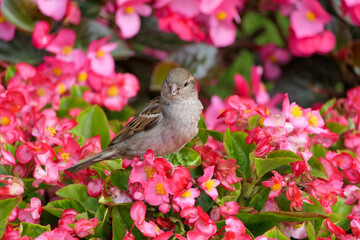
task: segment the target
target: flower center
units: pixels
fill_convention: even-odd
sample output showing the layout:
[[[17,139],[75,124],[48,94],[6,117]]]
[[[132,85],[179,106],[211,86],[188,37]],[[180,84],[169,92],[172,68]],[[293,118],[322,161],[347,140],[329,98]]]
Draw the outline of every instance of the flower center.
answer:
[[[302,116],[303,112],[302,114],[302,111],[299,106],[294,106],[291,111],[291,114],[297,118],[301,116]]]
[[[62,73],[62,72],[61,68],[57,67],[54,67],[56,68],[52,68],[54,69],[52,70],[54,75],[56,76],[60,76]]]
[[[277,59],[275,55],[273,54],[271,54],[268,58],[269,61],[273,63],[276,63],[277,61]]]
[[[311,126],[318,126],[318,118],[314,115],[312,115],[309,119],[308,121]]]
[[[281,189],[281,187],[282,187],[280,183],[276,183],[270,188],[274,191],[279,191],[277,190]]]
[[[96,55],[98,58],[102,58],[105,54],[105,51],[101,50],[98,50],[96,54]]]
[[[156,193],[160,195],[164,195],[166,193],[164,187],[162,183],[157,183],[156,186]]]
[[[72,51],[72,46],[65,46],[62,50],[62,54],[67,55],[69,55]]]
[[[64,162],[68,162],[69,161],[70,153],[63,152],[61,155],[61,157],[63,161]]]
[[[180,195],[182,196],[180,197],[186,198],[191,197],[191,192],[192,191],[188,190],[186,191]]]
[[[77,79],[79,82],[83,82],[87,80],[88,75],[87,72],[83,71],[79,73],[77,77]]]
[[[51,126],[49,126],[45,129],[48,131],[49,131],[51,137],[55,137],[53,136],[55,135],[57,131]]]
[[[214,187],[215,183],[212,179],[208,181],[205,183],[205,187],[208,191],[212,191],[210,190]]]
[[[309,11],[306,13],[306,18],[310,21],[312,22],[313,21],[316,19],[316,15],[313,13],[315,12]]]
[[[155,173],[155,169],[147,165],[144,170],[146,174],[146,176],[148,179],[152,178],[153,174]]]
[[[61,82],[58,86],[58,90],[57,91],[60,95],[66,92],[66,88],[64,84],[62,83]]]
[[[135,9],[133,8],[135,7],[129,6],[125,8],[125,12],[126,14],[130,14],[134,12]]]
[[[0,16],[0,24],[5,22],[6,21],[4,17]]]
[[[119,93],[119,88],[116,86],[111,86],[108,90],[107,92],[108,96],[113,97],[118,95]]]
[[[11,121],[10,118],[6,117],[1,117],[0,122],[1,125],[9,125]]]
[[[227,17],[227,13],[223,11],[219,11],[221,12],[218,12],[216,16],[219,21],[222,21],[226,19]]]
[[[45,95],[46,94],[46,90],[43,88],[38,88],[36,92],[37,92],[37,93],[40,97]]]

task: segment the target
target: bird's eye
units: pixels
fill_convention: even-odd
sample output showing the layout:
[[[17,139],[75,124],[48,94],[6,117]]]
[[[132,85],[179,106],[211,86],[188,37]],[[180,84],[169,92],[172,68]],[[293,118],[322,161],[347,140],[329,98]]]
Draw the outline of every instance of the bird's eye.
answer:
[[[184,86],[185,88],[188,84],[188,82],[185,82]]]

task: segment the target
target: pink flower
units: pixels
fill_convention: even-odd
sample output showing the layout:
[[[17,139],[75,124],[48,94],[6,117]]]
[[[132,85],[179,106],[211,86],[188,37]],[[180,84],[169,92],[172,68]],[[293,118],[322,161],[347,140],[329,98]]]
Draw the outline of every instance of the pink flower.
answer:
[[[179,193],[175,194],[173,200],[175,204],[179,205],[181,209],[183,209],[187,207],[193,207],[195,204],[195,198],[199,197],[200,195],[200,190],[194,188],[190,188],[184,190]]]
[[[215,222],[209,218],[208,214],[202,210],[203,209],[199,206],[198,205],[197,210],[199,218],[196,221],[194,225],[194,229],[199,232],[209,237],[214,235],[216,232],[217,228]]]
[[[320,3],[316,0],[303,0],[301,5],[299,3],[298,9],[292,12],[290,16],[290,21],[291,27],[295,34],[296,38],[300,38],[311,37],[320,33],[324,32],[324,25],[331,21],[331,16],[323,9]]]
[[[0,160],[0,165],[12,165],[14,166],[16,164],[14,156],[8,151],[4,150],[4,148],[1,148],[0,153],[1,153]]]
[[[6,21],[6,19],[0,14],[0,39],[4,41],[10,41],[14,38],[15,34],[15,31],[16,27],[10,23]]]
[[[245,235],[246,231],[246,229],[243,223],[238,219],[230,216],[231,217],[227,217],[225,221],[226,225],[225,226],[225,230],[227,233],[231,232],[237,235]]]
[[[157,206],[165,202],[169,202],[169,196],[167,188],[166,190],[166,185],[164,182],[163,177],[156,175],[147,181],[147,183],[144,188],[144,195],[145,199],[150,205]]]
[[[239,210],[239,206],[237,202],[233,201],[229,201],[231,202],[226,202],[224,205],[220,206],[220,211],[221,215],[225,218],[228,218],[229,216],[233,216],[237,214]]]
[[[118,8],[116,12],[115,22],[120,27],[120,33],[123,38],[131,38],[139,32],[141,20],[139,15],[148,17],[151,13],[151,7],[143,3],[150,2],[147,0],[117,0]]]
[[[281,48],[277,48],[275,44],[266,44],[268,45],[261,46],[259,50],[260,57],[264,64],[264,74],[266,78],[270,80],[274,80],[279,78],[281,74],[281,69],[279,65],[282,65],[286,63],[290,60],[291,56],[287,50]]]
[[[30,204],[29,208],[21,209],[19,212],[18,217],[20,221],[31,223],[38,223],[36,222],[40,219],[40,215],[42,211],[41,202],[39,198],[34,197],[30,199]]]
[[[32,43],[36,48],[43,49],[52,41],[53,37],[50,33],[49,35],[50,29],[50,24],[46,21],[41,21],[37,22],[34,28],[32,35]]]
[[[145,220],[146,210],[146,206],[144,202],[142,201],[136,201],[132,206],[130,212],[131,217],[135,224],[139,225],[143,223]]]
[[[74,230],[77,236],[81,238],[83,238],[89,235],[94,235],[94,230],[98,223],[98,218],[95,218],[88,220],[84,218],[83,218],[79,220],[75,223]]]
[[[61,59],[66,61],[72,53],[72,49],[76,39],[76,35],[75,31],[71,29],[67,29],[63,28],[57,33],[51,42],[47,45],[45,49],[48,51],[53,53],[57,55],[57,58]]]
[[[67,8],[66,15],[65,19],[72,24],[77,25],[80,23],[81,19],[81,12],[77,5],[74,2],[70,1],[69,0]]]
[[[354,25],[359,26],[360,26],[360,2],[355,0],[342,0],[342,10],[344,15],[347,14],[348,14]]]
[[[1,185],[6,185],[1,187],[0,188],[0,199],[10,198],[22,195],[24,192],[24,188],[25,186],[22,180],[19,178],[8,175],[0,175],[0,181]]]
[[[218,194],[216,187],[221,183],[216,179],[211,179],[214,173],[215,167],[216,166],[211,166],[204,169],[204,175],[198,178],[197,180],[200,184],[201,189],[203,189],[207,195],[209,195],[216,203]]]
[[[36,0],[36,4],[37,3],[40,10],[43,14],[52,18],[57,21],[61,20],[65,15],[67,7],[68,1],[69,0]]]
[[[88,55],[87,55],[90,60],[90,66],[93,71],[98,74],[102,76],[109,76],[114,73],[114,60],[110,53],[112,51],[116,48],[116,43],[105,43],[109,40],[109,36],[101,39],[92,41],[89,45],[88,50]]]
[[[41,183],[43,182],[49,184],[58,184],[60,176],[59,174],[59,170],[57,165],[52,159],[48,159],[50,160],[47,160],[45,170],[39,165],[36,165],[34,172],[34,178],[37,179],[33,182],[33,186],[36,187]]]
[[[95,198],[100,196],[101,195],[101,191],[102,189],[103,183],[101,179],[93,179],[88,183],[87,187],[87,191],[89,196]]]
[[[65,209],[62,214],[60,220],[59,218],[58,225],[59,227],[64,229],[68,231],[69,233],[73,235],[75,233],[74,229],[69,226],[69,224],[75,224],[77,220],[76,219],[76,215],[78,214],[76,210],[72,209]]]
[[[264,187],[270,187],[271,189],[269,196],[269,200],[271,198],[278,197],[281,193],[282,188],[287,185],[285,181],[283,181],[283,176],[276,172],[277,171],[273,171],[271,172],[275,175],[270,179],[272,180],[263,181],[262,183]]]
[[[55,239],[60,240],[77,240],[77,238],[71,236],[69,232],[66,230],[62,228],[56,228],[51,231],[48,231],[41,234],[41,235],[34,239],[35,240],[51,240]]]

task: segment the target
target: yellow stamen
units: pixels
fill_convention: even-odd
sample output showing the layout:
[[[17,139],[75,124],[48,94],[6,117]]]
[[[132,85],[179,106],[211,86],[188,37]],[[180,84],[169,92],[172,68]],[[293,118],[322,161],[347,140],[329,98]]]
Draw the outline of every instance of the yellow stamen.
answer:
[[[282,187],[280,183],[275,183],[271,188],[271,190],[276,191],[280,189],[282,188],[280,187]]]
[[[316,15],[313,13],[315,12],[309,11],[306,13],[306,18],[310,21],[312,22],[313,21],[316,19]]]
[[[214,180],[210,179],[212,180],[208,180],[205,184],[205,188],[209,191],[212,191],[210,190],[214,187],[215,183]]]
[[[11,121],[10,118],[6,117],[1,117],[0,122],[1,125],[9,125]]]
[[[77,77],[78,82],[83,82],[87,80],[88,76],[87,72],[83,71],[79,73]]]
[[[309,119],[308,121],[311,126],[318,126],[318,118],[314,115],[312,115]]]
[[[119,94],[119,90],[117,86],[111,86],[108,90],[107,92],[108,96],[113,97],[118,95]]]
[[[0,24],[5,22],[6,21],[4,17],[0,16]]]
[[[63,152],[61,155],[61,157],[63,161],[64,162],[68,162],[69,161],[70,153]]]
[[[182,196],[180,197],[186,198],[191,197],[191,192],[192,191],[188,190],[186,191],[180,195]]]
[[[300,228],[304,225],[301,223],[299,224],[294,225],[295,228]]]
[[[291,111],[291,114],[297,118],[303,115],[303,113],[300,107],[298,106],[294,106]]]
[[[221,12],[218,12],[216,16],[219,21],[222,21],[226,19],[227,17],[227,13],[223,11],[219,11]]]
[[[69,55],[72,51],[72,46],[65,46],[62,50],[62,54],[67,55]]]
[[[41,97],[45,95],[46,94],[46,90],[43,88],[38,88],[36,92],[37,92],[37,94]]]
[[[101,50],[98,50],[96,54],[96,55],[98,58],[102,58],[105,54],[105,51]]]
[[[54,68],[53,69],[53,73],[55,76],[59,76],[63,73],[62,72],[61,68],[57,67],[56,67]]]
[[[144,170],[146,174],[146,176],[148,179],[152,178],[154,173],[155,173],[155,169],[147,165]]]
[[[134,12],[135,11],[134,7],[130,6],[129,6],[125,8],[125,12],[126,14],[130,14]]]
[[[58,132],[51,126],[49,126],[45,129],[50,132],[50,136],[53,137],[54,137],[54,135]]]
[[[62,83],[60,83],[58,87],[58,90],[57,91],[60,95],[66,92],[66,88],[64,84]]]
[[[160,195],[164,195],[166,193],[164,187],[162,183],[157,183],[156,186],[156,193]]]

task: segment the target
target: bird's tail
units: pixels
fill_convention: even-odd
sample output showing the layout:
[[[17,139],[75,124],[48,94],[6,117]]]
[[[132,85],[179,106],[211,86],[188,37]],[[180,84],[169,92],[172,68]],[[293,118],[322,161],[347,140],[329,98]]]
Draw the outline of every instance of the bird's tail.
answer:
[[[108,150],[105,150],[101,152],[82,161],[64,170],[69,172],[74,173],[80,170],[90,166],[94,164],[104,160],[108,160],[113,159],[113,152]]]

